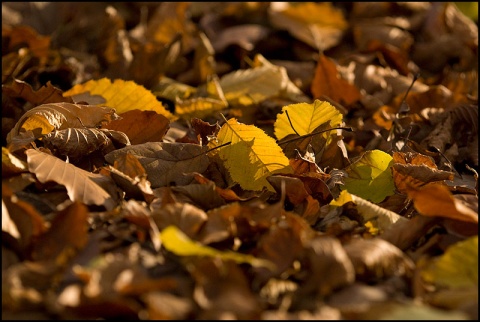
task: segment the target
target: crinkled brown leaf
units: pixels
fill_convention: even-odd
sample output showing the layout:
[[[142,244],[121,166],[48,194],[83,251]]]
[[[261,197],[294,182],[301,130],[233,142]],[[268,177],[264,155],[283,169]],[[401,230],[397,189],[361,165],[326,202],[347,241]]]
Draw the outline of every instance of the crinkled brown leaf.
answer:
[[[111,164],[122,155],[129,153],[138,158],[147,173],[148,180],[152,183],[152,188],[156,188],[172,184],[183,185],[190,183],[193,178],[187,174],[193,172],[203,173],[208,168],[209,160],[205,153],[208,148],[196,144],[180,143],[151,142],[126,147],[113,151],[105,155],[105,159]]]
[[[19,97],[29,102],[35,106],[42,105],[40,104],[55,103],[62,102],[73,103],[72,99],[68,97],[63,97],[63,92],[58,88],[52,85],[49,80],[46,85],[35,91],[29,83],[19,80],[15,79],[11,85],[2,86],[2,92],[6,95],[13,97]]]
[[[61,156],[67,156],[73,160],[77,160],[88,155],[93,152],[98,150],[104,153],[116,149],[109,137],[115,135],[123,138],[123,140],[126,144],[120,147],[130,144],[128,137],[123,133],[106,129],[84,128],[69,128],[59,131],[55,130],[42,137],[46,147],[55,152],[56,155]]]
[[[118,116],[113,108],[91,105],[86,105],[67,103],[50,103],[38,106],[25,113],[10,132],[7,137],[7,141],[11,141],[16,136],[25,131],[33,131],[39,137],[44,134],[47,134],[54,130],[61,130],[69,128],[98,127],[102,124],[118,118]]]

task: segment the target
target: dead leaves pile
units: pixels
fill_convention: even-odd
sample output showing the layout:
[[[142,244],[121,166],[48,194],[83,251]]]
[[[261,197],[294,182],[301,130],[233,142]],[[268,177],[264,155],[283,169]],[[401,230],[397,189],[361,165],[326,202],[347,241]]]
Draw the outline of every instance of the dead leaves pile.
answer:
[[[2,319],[87,319],[92,318],[167,319],[478,319],[478,28],[464,5],[461,10],[453,3],[173,3],[2,3]]]

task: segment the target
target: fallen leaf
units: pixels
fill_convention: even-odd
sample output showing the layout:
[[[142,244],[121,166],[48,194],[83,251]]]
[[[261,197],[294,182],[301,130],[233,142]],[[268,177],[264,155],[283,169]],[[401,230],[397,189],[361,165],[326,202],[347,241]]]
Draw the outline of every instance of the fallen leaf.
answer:
[[[454,197],[447,187],[443,185],[434,183],[431,183],[420,188],[408,187],[407,192],[408,197],[413,200],[414,206],[420,214],[427,216],[434,216],[445,217],[458,220],[476,223],[478,223],[478,211],[476,212],[465,205]]]
[[[356,86],[350,83],[339,75],[336,62],[323,54],[321,54],[318,60],[313,80],[311,86],[311,90],[314,99],[321,99],[325,96],[336,102],[348,107],[361,99],[362,95]]]
[[[441,255],[431,259],[420,272],[422,279],[428,283],[449,288],[477,288],[478,284],[478,236],[473,236],[465,240],[460,241],[451,246]]]
[[[99,80],[91,80],[83,84],[79,84],[62,94],[65,96],[73,96],[74,100],[76,95],[88,92],[91,95],[100,95],[105,101],[105,105],[115,109],[117,114],[121,114],[136,109],[144,111],[150,110],[166,117],[170,120],[174,120],[175,118],[173,114],[167,110],[165,108],[156,98],[151,91],[147,90],[144,86],[136,84],[134,81],[126,81],[119,79],[112,81],[106,77]]]
[[[132,145],[140,144],[150,142],[161,142],[169,128],[170,122],[165,116],[153,111],[130,110],[119,115],[121,118],[110,122],[101,127],[101,128],[123,132],[128,136],[129,140]]]
[[[248,263],[255,267],[264,267],[272,270],[275,268],[274,264],[267,260],[254,257],[254,256],[239,253],[231,251],[219,251],[211,247],[202,245],[201,243],[190,240],[181,230],[172,225],[165,228],[160,233],[163,246],[169,251],[179,256],[199,256],[218,257],[224,260],[232,260],[238,263]]]
[[[152,183],[152,188],[156,188],[172,184],[181,185],[185,185],[191,183],[193,177],[187,174],[194,172],[202,173],[208,168],[209,160],[205,153],[208,147],[195,144],[183,143],[151,142],[129,146],[115,150],[105,155],[105,159],[111,164],[122,155],[129,153],[137,158],[145,169],[148,180]]]
[[[102,175],[92,173],[81,169],[71,164],[65,162],[49,154],[32,149],[28,149],[26,152],[29,171],[35,174],[38,180],[43,183],[53,181],[66,187],[69,198],[73,201],[83,202],[87,205],[96,205],[103,206],[108,210],[114,209],[115,205],[114,196],[103,189],[97,182],[105,182],[106,186],[113,183],[106,182],[110,179]]]
[[[287,159],[279,147],[271,137],[266,134],[260,129],[252,125],[246,125],[238,122],[235,118],[230,118],[221,128],[217,135],[217,146],[228,143],[231,145],[220,148],[219,154],[229,171],[233,179],[237,182],[245,189],[259,191],[265,187],[270,190],[273,189],[266,179],[269,176],[275,173],[291,173],[292,170]]]
[[[380,150],[372,150],[364,153],[359,160],[349,166],[345,170],[348,176],[344,179],[345,185],[340,187],[342,190],[346,190],[352,194],[353,194],[376,203],[383,201],[387,196],[393,195],[395,188],[392,175],[391,168],[393,161],[392,157],[388,154]]]
[[[21,133],[31,131],[34,133],[36,138],[49,133],[55,130],[61,130],[69,128],[78,128],[89,127],[94,128],[102,124],[118,118],[118,116],[112,108],[100,106],[65,103],[51,103],[38,106],[26,112],[19,120],[14,127],[9,133],[7,137],[7,142],[10,142],[13,138]]]

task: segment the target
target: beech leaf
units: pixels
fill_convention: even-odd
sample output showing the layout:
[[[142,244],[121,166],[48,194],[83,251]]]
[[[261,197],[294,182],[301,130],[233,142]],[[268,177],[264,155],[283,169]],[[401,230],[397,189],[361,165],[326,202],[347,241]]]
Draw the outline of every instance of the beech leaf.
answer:
[[[348,175],[344,180],[345,184],[340,188],[360,197],[376,203],[383,201],[386,197],[394,194],[395,188],[392,175],[391,167],[393,163],[392,157],[388,154],[380,150],[366,151],[359,160],[345,169]]]
[[[43,152],[38,151],[34,149],[28,149],[26,152],[29,171],[35,174],[38,180],[43,183],[53,181],[66,187],[68,196],[71,200],[82,202],[87,205],[96,205],[103,206],[108,210],[115,208],[115,202],[110,194],[101,187],[97,182],[100,181],[108,181],[108,178],[102,175],[89,172],[81,169],[71,164],[67,163],[56,157]]]
[[[218,146],[230,142],[230,145],[220,148],[219,155],[224,162],[233,180],[239,183],[243,189],[248,190],[260,191],[265,187],[271,191],[275,191],[266,178],[275,173],[292,173],[293,170],[289,164],[289,161],[275,141],[262,130],[253,125],[247,125],[239,122],[234,118],[230,118],[221,128],[217,136]]]
[[[436,216],[445,217],[458,220],[476,223],[478,223],[478,209],[475,211],[471,209],[460,200],[454,197],[447,186],[441,184],[431,183],[421,188],[407,187],[407,194],[410,199],[412,199],[415,207],[420,214],[427,216]]]
[[[187,176],[183,174],[196,172],[203,173],[207,168],[209,164],[209,159],[206,155],[207,147],[195,144],[185,143],[149,142],[147,143],[129,146],[111,152],[105,155],[106,160],[113,165],[115,161],[125,154],[129,153],[137,158],[145,169],[148,179],[151,183],[152,188],[156,188],[172,184],[181,185],[187,185],[193,181],[193,176]]]
[[[114,80],[113,84],[109,78],[103,78],[99,80],[91,80],[83,84],[76,85],[68,91],[64,92],[63,96],[73,96],[75,100],[75,95],[82,94],[87,92],[91,95],[99,95],[105,100],[104,104],[115,109],[118,114],[121,114],[131,110],[138,109],[144,111],[151,110],[165,116],[170,120],[174,120],[176,117],[163,106],[162,103],[157,100],[154,94],[143,86],[139,85],[132,81],[126,81],[119,79]]]
[[[325,101],[316,100],[312,103],[301,103],[284,106],[281,113],[277,115],[277,118],[274,124],[274,134],[279,141],[288,135],[293,134],[304,135],[312,133],[316,128],[325,123],[329,123],[331,127],[336,127],[342,124],[343,115],[333,106],[329,103]],[[330,135],[326,132],[322,134],[326,139]]]
[[[225,75],[220,78],[220,85],[224,92],[225,97],[229,104],[234,105],[246,106],[259,103],[269,98],[279,95],[282,91],[286,89],[289,79],[285,68],[281,68],[268,66],[262,66],[254,68],[234,71]]]
[[[162,230],[160,234],[161,235],[162,245],[169,251],[179,256],[197,256],[218,257],[224,260],[232,260],[238,263],[247,263],[255,267],[264,267],[274,271],[275,265],[268,260],[257,258],[251,255],[238,253],[231,251],[220,251],[208,246],[203,245],[200,243],[192,240],[179,229],[175,226],[171,225]]]
[[[9,142],[16,136],[23,132],[31,131],[36,134],[37,138],[54,130],[60,130],[70,128],[97,127],[104,123],[109,122],[118,118],[118,116],[112,108],[102,106],[74,104],[61,102],[62,103],[51,103],[38,106],[26,112],[18,121],[13,129],[8,133],[7,142]]]
[[[334,61],[323,54],[320,54],[311,87],[311,91],[314,98],[327,97],[336,102],[348,106],[361,99],[362,96],[358,88],[354,85],[350,83],[339,74],[336,63]]]

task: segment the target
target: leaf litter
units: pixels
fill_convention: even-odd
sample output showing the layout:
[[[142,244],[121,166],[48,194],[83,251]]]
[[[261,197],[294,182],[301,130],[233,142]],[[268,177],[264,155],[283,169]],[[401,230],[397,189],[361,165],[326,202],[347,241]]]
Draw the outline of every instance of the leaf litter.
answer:
[[[123,318],[137,320],[176,319],[334,319],[478,319],[478,17],[474,3],[264,3],[258,2],[27,3],[2,3],[2,319],[74,319]]]

